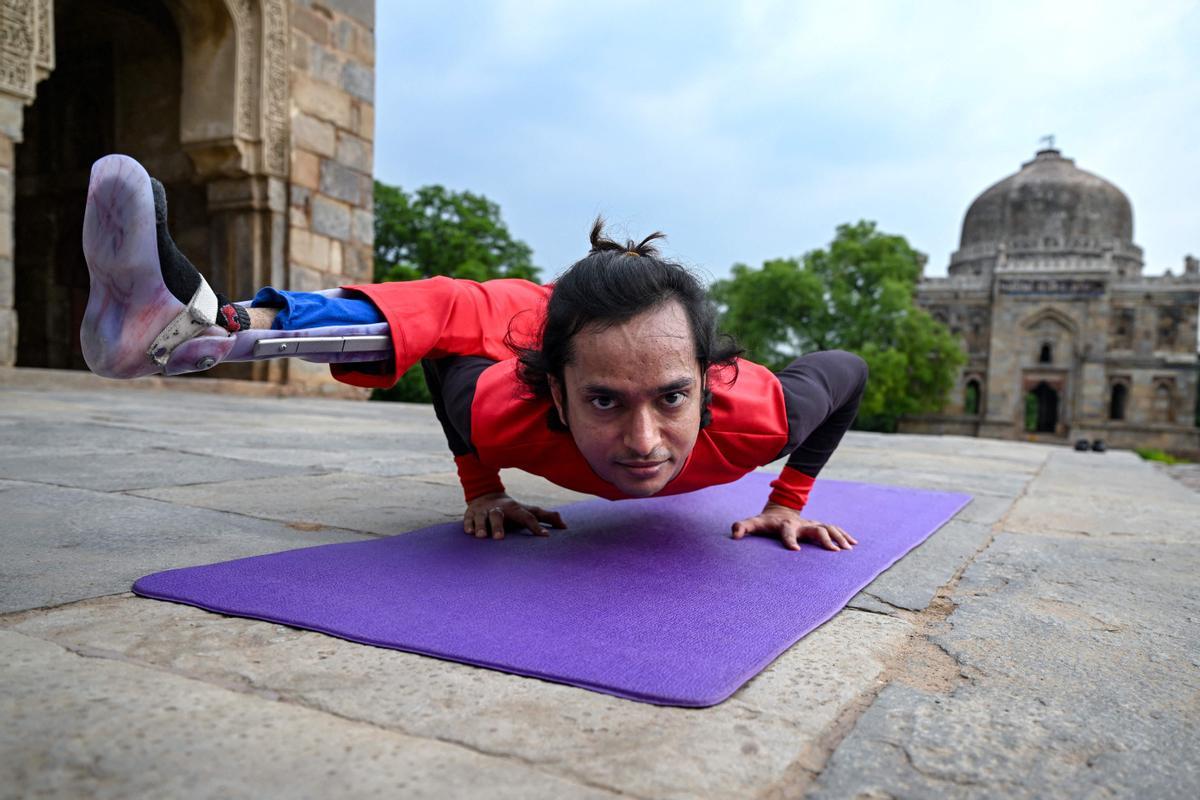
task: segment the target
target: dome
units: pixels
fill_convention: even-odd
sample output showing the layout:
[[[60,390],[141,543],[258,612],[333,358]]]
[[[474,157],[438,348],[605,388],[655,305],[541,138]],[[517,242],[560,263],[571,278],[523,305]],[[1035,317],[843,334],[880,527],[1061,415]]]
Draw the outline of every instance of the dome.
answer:
[[[1133,224],[1131,203],[1123,192],[1110,182],[1077,167],[1072,159],[1064,158],[1057,149],[1045,149],[1040,151],[1017,172],[991,186],[974,200],[964,218],[959,250],[951,257],[951,273],[960,272],[970,263],[977,274],[983,262],[995,263],[995,257],[1002,251],[1009,260],[1026,261],[1050,256],[1089,260],[1113,253],[1119,261],[1137,262],[1139,269],[1141,252],[1132,242]]]

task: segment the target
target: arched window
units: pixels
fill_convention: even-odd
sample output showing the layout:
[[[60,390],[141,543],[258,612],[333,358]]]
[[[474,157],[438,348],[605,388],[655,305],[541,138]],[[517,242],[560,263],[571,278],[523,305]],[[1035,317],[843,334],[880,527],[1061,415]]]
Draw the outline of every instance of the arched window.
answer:
[[[1155,421],[1162,422],[1172,422],[1174,417],[1173,410],[1173,394],[1171,385],[1166,382],[1159,382],[1155,389],[1153,401],[1153,417]]]
[[[1052,346],[1048,341],[1042,344],[1039,356],[1038,363],[1052,363],[1053,359],[1052,354]]]
[[[1125,420],[1125,415],[1128,396],[1128,389],[1125,383],[1113,383],[1111,390],[1111,394],[1109,418],[1113,420]]]
[[[972,379],[967,382],[965,389],[964,402],[964,413],[970,415],[979,415],[980,384],[978,380]]]

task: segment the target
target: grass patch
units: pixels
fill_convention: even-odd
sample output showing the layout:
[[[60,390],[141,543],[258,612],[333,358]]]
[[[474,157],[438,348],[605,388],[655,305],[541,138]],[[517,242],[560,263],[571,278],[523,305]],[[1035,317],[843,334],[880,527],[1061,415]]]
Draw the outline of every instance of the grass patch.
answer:
[[[1191,463],[1188,459],[1177,457],[1157,448],[1135,448],[1135,452],[1144,459],[1170,464]]]

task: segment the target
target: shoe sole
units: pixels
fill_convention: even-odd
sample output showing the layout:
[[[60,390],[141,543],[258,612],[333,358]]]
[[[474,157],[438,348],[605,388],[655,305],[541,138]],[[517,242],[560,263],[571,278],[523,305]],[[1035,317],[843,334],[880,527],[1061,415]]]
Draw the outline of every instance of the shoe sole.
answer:
[[[81,241],[90,276],[90,294],[80,331],[82,353],[91,371],[107,378],[132,378],[161,372],[146,352],[160,332],[186,307],[169,292],[162,278],[157,249],[155,211],[149,174],[136,160],[122,155],[109,155],[97,161],[91,169]]]

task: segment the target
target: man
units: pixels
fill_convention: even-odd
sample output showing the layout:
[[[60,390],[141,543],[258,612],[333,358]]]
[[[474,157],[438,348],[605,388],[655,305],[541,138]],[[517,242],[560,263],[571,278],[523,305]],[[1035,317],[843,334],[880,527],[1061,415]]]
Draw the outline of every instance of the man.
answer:
[[[549,287],[518,280],[477,282],[440,278],[402,283],[351,286],[317,294],[262,289],[251,303],[234,303],[213,293],[167,235],[165,194],[135,161],[111,155],[94,164],[85,215],[84,248],[93,284],[81,334],[84,355],[93,371],[112,378],[207,369],[219,361],[295,355],[330,362],[335,378],[358,386],[389,386],[411,365],[422,362],[465,491],[464,532],[500,540],[509,524],[546,536],[546,524],[565,527],[559,514],[521,503],[506,495],[498,470],[516,466],[566,487],[615,500],[682,493],[733,480],[784,455],[791,454],[760,514],[732,523],[734,539],[757,533],[775,534],[793,551],[806,538],[832,550],[850,549],[857,541],[839,526],[800,517],[813,481],[854,419],[868,374],[862,358],[840,350],[803,355],[777,375],[741,358],[732,340],[717,333],[714,310],[699,282],[685,268],[660,258],[652,242],[662,234],[622,246],[604,237],[599,219],[592,230],[590,252]]]

